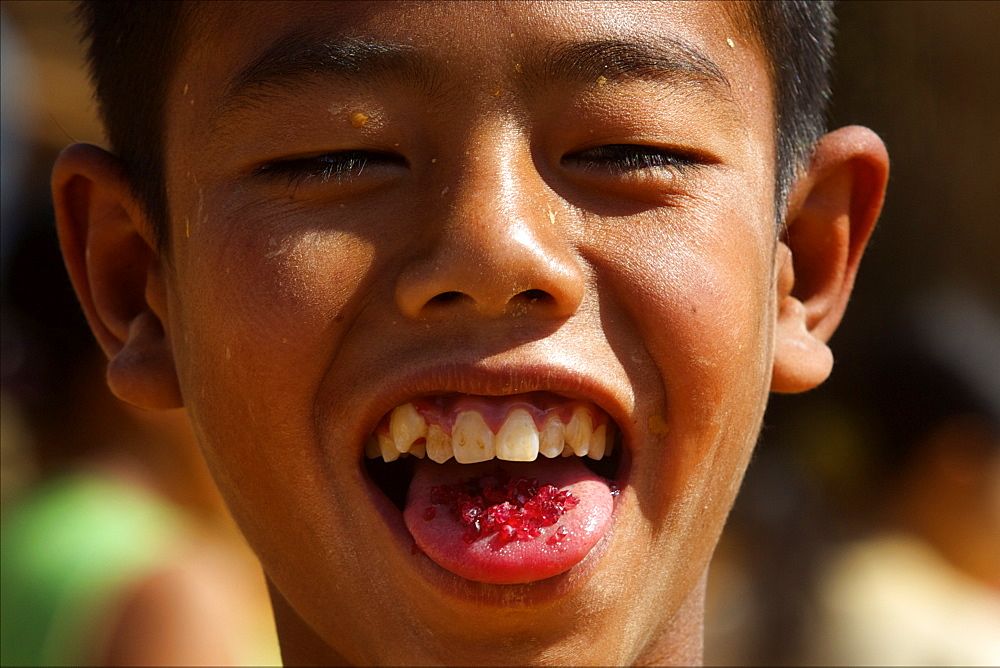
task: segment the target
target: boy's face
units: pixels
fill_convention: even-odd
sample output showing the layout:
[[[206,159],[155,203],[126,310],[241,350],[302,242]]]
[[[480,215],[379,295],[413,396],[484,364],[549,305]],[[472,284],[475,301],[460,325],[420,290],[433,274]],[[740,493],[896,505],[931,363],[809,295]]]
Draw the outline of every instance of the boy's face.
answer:
[[[670,659],[665,646],[697,641],[703,575],[759,430],[772,368],[775,310],[773,112],[765,59],[754,41],[715,3],[351,3],[211,5],[199,11],[168,94],[165,142],[172,246],[159,300],[183,396],[217,481],[272,583],[282,639],[306,655],[364,663],[624,663]],[[365,444],[389,411],[414,399],[459,394],[482,396],[482,412],[509,409],[509,396],[529,392],[530,401],[582,405],[598,417],[606,413],[622,434],[612,514],[580,561],[558,576],[515,584],[486,584],[455,573],[414,548],[402,514],[372,479],[382,465],[365,466]],[[554,461],[541,456],[527,470],[543,482]],[[419,474],[433,484],[444,467],[424,459]]]

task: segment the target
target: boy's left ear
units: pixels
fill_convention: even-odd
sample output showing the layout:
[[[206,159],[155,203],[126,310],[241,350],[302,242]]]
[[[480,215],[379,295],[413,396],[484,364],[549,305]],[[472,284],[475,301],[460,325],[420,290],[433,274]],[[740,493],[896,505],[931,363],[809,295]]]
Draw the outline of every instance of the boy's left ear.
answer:
[[[827,134],[817,142],[808,170],[795,182],[789,196],[786,227],[778,244],[775,261],[777,276],[777,321],[771,390],[777,392],[793,393],[812,389],[824,381],[832,371],[833,357],[827,343],[843,316],[854,282],[859,262],[881,209],[888,177],[888,157],[882,140],[868,128],[849,126]]]

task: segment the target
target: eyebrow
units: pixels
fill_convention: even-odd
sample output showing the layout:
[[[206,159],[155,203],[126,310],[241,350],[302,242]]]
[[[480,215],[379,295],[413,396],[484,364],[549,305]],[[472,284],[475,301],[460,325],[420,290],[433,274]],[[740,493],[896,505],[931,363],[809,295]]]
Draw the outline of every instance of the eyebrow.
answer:
[[[370,85],[374,81],[390,79],[405,80],[415,84],[431,97],[440,96],[442,83],[430,61],[411,46],[353,38],[326,39],[303,33],[295,33],[278,40],[230,79],[215,114],[216,119],[238,109],[257,106],[270,91],[291,91],[318,78],[336,78]]]
[[[318,78],[336,78],[369,86],[378,81],[405,81],[421,90],[428,98],[442,98],[445,94],[441,66],[412,46],[350,37],[333,39],[295,32],[277,41],[231,78],[215,114],[215,120],[241,108],[254,107],[264,103],[270,92],[291,91]],[[732,102],[730,82],[718,66],[696,48],[677,39],[665,37],[653,41],[642,39],[604,39],[558,42],[543,50],[524,67],[525,85],[531,90],[539,90],[555,82],[590,85],[602,77],[608,81],[644,80],[678,85],[691,84],[721,101]]]
[[[556,43],[545,51],[541,65],[533,77],[536,85],[550,80],[590,83],[601,77],[609,81],[636,79],[667,82],[673,84],[691,84],[704,89],[714,96],[731,99],[731,84],[720,68],[706,55],[693,46],[674,38],[664,37],[653,41],[640,38],[630,39],[605,39]]]

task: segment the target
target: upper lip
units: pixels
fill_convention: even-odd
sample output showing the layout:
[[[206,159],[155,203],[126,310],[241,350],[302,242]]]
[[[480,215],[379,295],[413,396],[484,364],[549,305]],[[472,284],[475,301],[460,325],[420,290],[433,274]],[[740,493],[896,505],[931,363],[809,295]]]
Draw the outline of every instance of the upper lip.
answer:
[[[381,376],[380,385],[384,390],[377,392],[361,407],[356,415],[359,432],[355,438],[359,452],[384,415],[396,407],[416,398],[451,393],[499,397],[537,391],[544,391],[574,399],[593,403],[608,414],[617,424],[627,443],[631,426],[629,410],[618,397],[622,394],[595,374],[589,374],[544,362],[504,361],[496,357],[471,363],[449,362],[430,362],[407,369],[390,377]]]

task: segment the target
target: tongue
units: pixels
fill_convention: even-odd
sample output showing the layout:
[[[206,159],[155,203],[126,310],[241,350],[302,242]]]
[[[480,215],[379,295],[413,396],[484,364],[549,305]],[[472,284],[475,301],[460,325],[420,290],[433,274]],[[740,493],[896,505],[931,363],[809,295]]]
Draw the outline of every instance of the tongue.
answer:
[[[466,579],[493,584],[514,584],[532,582],[563,573],[581,561],[599,540],[607,528],[613,507],[613,494],[607,481],[589,470],[578,457],[567,457],[519,463],[491,461],[470,465],[451,462],[441,465],[428,460],[418,460],[408,494],[404,520],[418,547],[440,566]]]

